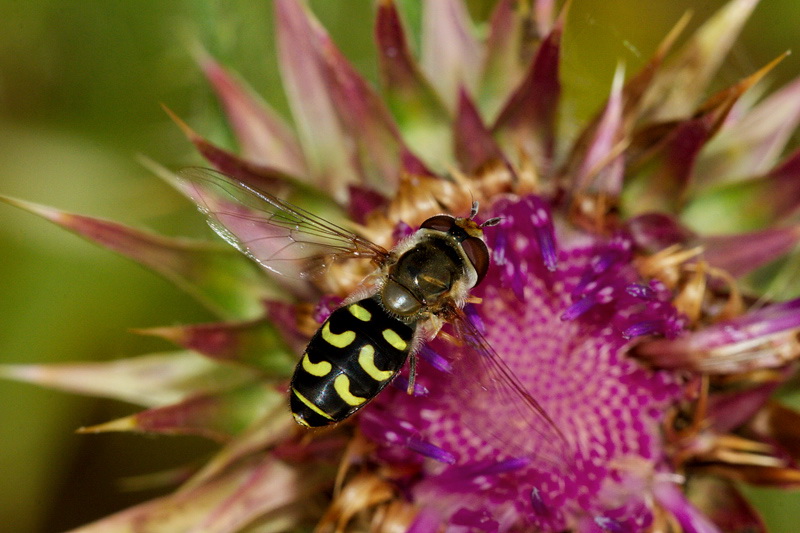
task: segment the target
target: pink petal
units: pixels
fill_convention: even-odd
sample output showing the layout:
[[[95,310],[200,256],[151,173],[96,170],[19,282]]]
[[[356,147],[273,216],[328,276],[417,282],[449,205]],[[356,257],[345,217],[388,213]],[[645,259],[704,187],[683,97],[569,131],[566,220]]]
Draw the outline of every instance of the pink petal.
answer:
[[[657,502],[673,516],[680,525],[684,533],[723,533],[713,523],[690,503],[679,489],[670,481],[662,481],[655,484],[653,491]]]
[[[196,133],[193,129],[165,106],[164,109],[170,117],[183,131],[186,136],[195,146],[201,155],[219,171],[250,185],[270,192],[276,195],[285,196],[291,192],[296,192],[303,189],[304,185],[298,179],[288,175],[283,171],[273,167],[264,166],[249,160],[244,159],[236,154],[218,147]]]
[[[296,363],[296,356],[284,343],[275,326],[270,322],[262,320],[247,322],[233,322],[152,328],[136,331],[143,334],[157,336],[221,362],[232,362],[248,366],[268,376],[289,377]]]
[[[276,300],[265,301],[266,310],[266,319],[278,328],[283,340],[289,347],[292,354],[300,354],[305,348],[308,343],[308,338],[307,334],[301,331],[298,326],[297,313],[297,308],[295,304]]]
[[[360,167],[364,175],[365,184],[385,194],[395,193],[401,173],[415,169],[424,168],[424,164],[413,155],[403,141],[393,120],[381,99],[347,61],[328,37],[320,37],[321,58],[325,67],[323,72],[326,85],[330,91],[330,96],[342,123],[353,137],[356,144]],[[425,171],[425,175],[431,175],[430,171]]]
[[[790,227],[769,229],[743,234],[712,236],[702,237],[701,242],[705,250],[704,256],[713,266],[721,268],[736,277],[741,277],[789,253],[800,241],[800,227]]]
[[[486,56],[481,75],[481,81],[478,102],[485,116],[494,117],[513,89],[520,81],[525,72],[527,63],[530,59],[531,51],[526,49],[534,46],[534,39],[526,34],[527,19],[518,11],[522,8],[513,0],[500,0],[495,7],[490,22],[489,34],[486,41]]]
[[[275,292],[269,289],[267,279],[258,268],[222,247],[203,242],[165,237],[148,233],[113,222],[65,212],[57,209],[15,199],[0,196],[0,200],[40,216],[87,239],[132,259],[153,270],[186,291],[211,310],[223,317],[244,319],[258,317],[263,313],[262,300],[275,296]]]
[[[720,462],[721,463],[710,463],[706,466],[698,466],[698,472],[746,483],[754,486],[773,487],[788,489],[800,489],[800,470],[792,467],[732,464]]]
[[[276,113],[264,102],[253,94],[251,90],[227,71],[208,54],[201,53],[199,59],[200,65],[216,91],[239,141],[244,157],[254,163],[280,170],[296,176],[305,176],[307,170],[301,149],[291,130]]]
[[[94,426],[81,428],[79,433],[98,433],[112,431],[122,431],[174,435],[196,435],[219,441],[226,441],[245,430],[277,405],[285,406],[285,398],[270,386],[266,386],[262,383],[251,383],[235,389],[209,394],[195,394],[181,402],[153,408],[133,415]]]
[[[449,109],[454,110],[457,104],[459,87],[465,86],[473,93],[476,89],[484,52],[481,44],[472,33],[472,24],[465,3],[460,0],[438,0],[434,2],[424,2],[423,7],[422,40],[422,67],[427,76]]]
[[[694,198],[683,214],[683,218],[694,227],[701,227],[708,232],[715,233],[735,231],[746,232],[773,225],[787,219],[797,212],[800,207],[800,149],[788,156],[785,161],[765,176],[738,182],[708,191]],[[721,217],[717,214],[722,211],[728,213],[736,213],[737,217]]]
[[[422,91],[426,93],[430,90],[427,80],[423,76],[409,46],[398,10],[393,0],[384,0],[379,3],[377,13],[374,33],[378,49],[382,80],[390,94],[398,92],[411,92],[416,93]]]
[[[592,139],[596,137],[601,121],[606,124],[605,128],[613,129],[618,104],[612,101],[617,98],[621,99],[622,107],[619,128],[617,135],[620,143],[628,138],[637,120],[643,98],[660,68],[665,57],[680,34],[687,24],[690,16],[684,15],[660,44],[652,58],[642,67],[640,71],[624,84],[619,95],[613,86],[611,94],[605,105],[581,132],[572,149],[573,153],[567,159],[567,163],[559,172],[562,179],[571,180],[576,172],[577,165],[582,161],[584,152],[592,145]],[[608,152],[608,165],[604,173],[608,175],[606,187],[613,191],[618,173],[624,170],[619,168],[624,161],[621,157],[614,157]],[[597,155],[602,155],[603,151],[597,150]],[[622,147],[619,143],[613,146]],[[659,130],[659,134],[664,130]]]
[[[259,466],[249,469],[248,474],[230,495],[219,500],[204,519],[189,530],[190,533],[205,533],[242,531],[245,527],[251,525],[254,519],[264,515],[267,511],[271,511],[294,502],[301,502],[312,494],[309,488],[319,489],[322,472],[309,472],[307,468],[301,475],[297,468],[288,467],[276,461],[265,461]]]
[[[797,410],[777,402],[773,401],[763,406],[762,411],[752,419],[748,430],[755,432],[764,440],[771,443],[778,443],[783,450],[791,456],[795,462],[800,461],[800,414]]]
[[[73,533],[124,533],[134,531],[147,531],[151,533],[172,533],[179,531],[190,533],[230,533],[241,530],[246,526],[258,524],[258,520],[264,518],[268,527],[270,518],[264,516],[295,502],[303,502],[314,490],[318,490],[324,482],[324,474],[318,471],[299,470],[276,460],[266,453],[260,459],[243,462],[222,475],[199,486],[191,487],[120,512],[83,527],[73,530]],[[294,525],[291,520],[278,522],[278,527],[292,529]]]
[[[677,212],[685,199],[686,192],[690,185],[695,161],[699,153],[710,137],[715,121],[714,116],[703,115],[680,123],[653,127],[654,131],[637,132],[633,143],[648,143],[652,138],[659,139],[659,144],[647,151],[643,157],[635,161],[628,170],[625,205],[631,215],[655,211]],[[635,154],[639,149],[635,147],[629,152]],[[665,133],[663,129],[672,130]]]
[[[690,369],[716,375],[739,373],[768,368],[777,368],[787,364],[800,357],[800,348],[795,341],[800,328],[800,299],[779,304],[773,304],[729,321],[719,322],[702,330],[686,333],[675,339],[659,339],[648,341],[636,347],[636,354],[659,368]]]
[[[337,113],[327,85],[327,79],[320,42],[328,37],[324,30],[299,0],[276,0],[274,4],[276,13],[279,62],[285,90],[311,172],[313,183],[332,194],[336,200],[345,203],[347,184],[361,181],[363,177],[355,164],[356,157],[347,133]]]
[[[695,239],[697,234],[685,228],[675,216],[659,213],[646,213],[627,220],[625,224],[627,230],[633,238],[637,247],[643,250],[648,254],[653,254],[675,244],[686,244]]]
[[[552,0],[534,0],[534,17],[537,30],[539,35],[547,35],[552,31],[555,8],[555,2]]]
[[[366,216],[377,209],[388,207],[389,202],[388,198],[373,190],[368,188],[355,185],[350,185],[349,190],[348,215],[350,219],[360,224],[364,224],[368,218]]]
[[[191,490],[213,481],[225,472],[255,454],[260,456],[267,450],[275,449],[280,443],[285,442],[298,428],[289,413],[287,402],[284,397],[283,401],[271,403],[270,411],[265,414],[261,420],[253,424],[234,439],[228,442],[184,485],[183,490]]]
[[[615,73],[610,96],[598,122],[592,125],[592,130],[586,130],[574,147],[572,154],[568,159],[571,164],[562,174],[573,183],[567,189],[579,193],[591,186],[592,191],[601,193],[611,198],[618,197],[621,189],[624,164],[621,148],[625,135],[622,122],[624,69],[620,66]]]
[[[28,382],[81,394],[116,399],[144,406],[160,406],[180,402],[192,394],[200,394],[236,386],[253,379],[255,374],[247,369],[230,366],[222,366],[194,353],[186,352],[169,352],[100,363],[79,363],[48,365],[12,365],[0,367],[0,374],[5,378]]]
[[[555,25],[552,31],[540,45],[535,57],[522,81],[501,110],[492,129],[501,141],[507,153],[514,154],[520,147],[524,149],[542,174],[548,174],[551,168],[553,152],[555,147],[555,118],[561,91],[558,71],[560,54],[560,44],[564,20],[563,15]]]
[[[719,130],[735,104],[744,93],[767,74],[784,57],[781,56],[734,85],[711,96],[689,119],[675,123],[657,124],[635,133],[630,151],[634,160],[629,169],[630,180],[628,208],[635,213],[650,211],[662,211],[675,212],[682,206],[694,175],[694,165],[700,151],[714,134]]]
[[[706,91],[710,82],[735,41],[742,27],[759,0],[732,0],[705,23],[684,46],[680,53],[665,66],[656,76],[644,102],[645,114],[649,121],[659,121],[670,120],[690,115]]]
[[[483,166],[498,161],[505,162],[504,156],[492,137],[491,133],[481,120],[478,111],[466,90],[462,88],[459,94],[459,101],[456,122],[454,128],[454,150],[462,168],[469,173],[473,173]]]
[[[624,104],[623,119],[626,131],[633,127],[634,122],[639,118],[643,100],[654,80],[662,67],[665,58],[688,23],[690,19],[688,12],[678,21],[659,45],[650,60],[642,67],[638,73],[624,84],[622,99]],[[587,129],[593,129],[602,116],[598,114],[592,121]]]
[[[772,212],[771,220],[779,220],[787,218],[796,212],[800,204],[800,159],[800,148],[791,153],[783,162],[767,174],[764,185],[760,189],[761,194],[759,200],[768,202]]]
[[[800,122],[800,78],[778,91],[774,93],[756,106],[733,124],[729,121],[704,151],[698,161],[697,174],[710,177],[705,182],[712,185],[764,174],[775,164]]]
[[[706,419],[713,432],[720,435],[729,433],[739,428],[747,422],[754,419],[755,415],[767,405],[776,390],[781,384],[779,378],[773,381],[743,390],[715,393],[709,397]]]
[[[707,476],[695,476],[689,481],[687,490],[690,500],[722,531],[732,533],[767,533],[767,529],[758,513],[750,504],[731,481]]]
[[[421,71],[410,50],[395,3],[391,0],[384,0],[379,3],[376,19],[375,35],[379,53],[378,57],[381,77],[386,99],[393,116],[403,131],[404,138],[411,148],[429,163],[442,170],[453,161],[449,158],[451,141],[449,124],[451,120],[449,114],[440,98]]]

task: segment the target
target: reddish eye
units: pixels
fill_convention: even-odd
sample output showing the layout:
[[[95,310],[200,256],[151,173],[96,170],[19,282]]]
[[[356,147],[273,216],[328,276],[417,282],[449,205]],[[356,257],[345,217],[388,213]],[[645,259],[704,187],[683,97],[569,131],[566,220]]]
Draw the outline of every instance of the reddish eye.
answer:
[[[449,232],[453,226],[455,221],[454,217],[447,215],[437,215],[426,220],[422,223],[421,228],[431,229],[444,232]]]
[[[475,269],[477,273],[477,280],[475,285],[479,284],[486,274],[489,266],[489,252],[484,242],[480,238],[474,237],[467,237],[461,244],[465,253]]]

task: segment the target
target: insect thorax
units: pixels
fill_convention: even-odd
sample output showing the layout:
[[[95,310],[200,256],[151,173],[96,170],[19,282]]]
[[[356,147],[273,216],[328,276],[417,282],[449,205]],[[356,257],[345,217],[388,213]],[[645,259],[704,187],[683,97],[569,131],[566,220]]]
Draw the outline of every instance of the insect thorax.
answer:
[[[388,278],[381,290],[382,303],[388,311],[408,321],[416,321],[422,312],[436,313],[442,306],[462,297],[464,293],[474,285],[475,272],[469,264],[459,243],[449,235],[441,232],[429,230],[420,230],[419,238],[389,267]]]

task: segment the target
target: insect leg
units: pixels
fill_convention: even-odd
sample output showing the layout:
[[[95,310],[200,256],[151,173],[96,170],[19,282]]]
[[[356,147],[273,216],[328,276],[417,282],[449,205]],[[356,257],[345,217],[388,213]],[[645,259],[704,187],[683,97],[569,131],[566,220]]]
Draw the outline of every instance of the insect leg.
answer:
[[[408,384],[407,389],[407,395],[414,395],[416,376],[416,354],[412,353],[410,357],[410,367]]]

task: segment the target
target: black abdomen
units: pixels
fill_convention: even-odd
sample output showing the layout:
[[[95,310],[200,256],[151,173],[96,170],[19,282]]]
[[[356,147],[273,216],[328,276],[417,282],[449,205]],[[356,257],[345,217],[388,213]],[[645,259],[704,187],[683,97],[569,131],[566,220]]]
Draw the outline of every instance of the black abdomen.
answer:
[[[378,301],[378,296],[373,296],[335,310],[312,338],[295,370],[291,383],[290,403],[293,414],[298,423],[312,428],[332,424],[343,420],[365,405],[386,386],[402,367],[408,357],[416,324],[409,325],[388,314]]]

